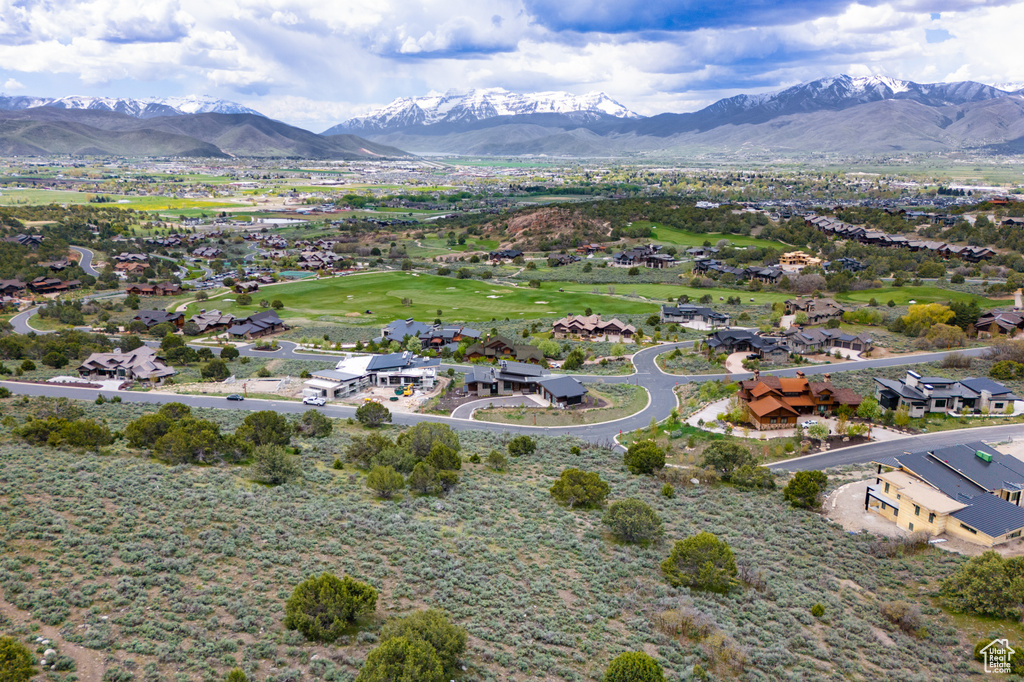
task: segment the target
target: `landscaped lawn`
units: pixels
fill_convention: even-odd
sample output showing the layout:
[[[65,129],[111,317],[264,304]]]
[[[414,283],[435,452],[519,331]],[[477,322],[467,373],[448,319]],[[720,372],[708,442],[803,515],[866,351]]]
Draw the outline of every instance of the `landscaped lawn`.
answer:
[[[127,196],[105,193],[34,189],[26,188],[5,188],[0,193],[0,205],[44,205],[52,203],[65,204],[87,204],[90,196],[100,195],[112,197],[115,207],[143,210],[199,209],[207,211],[220,208],[238,207],[239,202],[209,201],[152,196]]]
[[[189,306],[188,315],[196,314],[199,308],[216,309],[243,317],[262,310],[256,304],[261,298],[282,300],[284,307],[280,314],[289,323],[305,320],[323,320],[383,324],[398,318],[412,317],[429,321],[439,316],[446,321],[484,322],[493,319],[534,319],[582,312],[587,306],[608,316],[658,312],[657,306],[651,303],[570,291],[560,292],[550,285],[540,289],[502,286],[491,281],[467,280],[403,272],[388,272],[306,281],[265,287],[253,295],[254,304],[244,307],[234,304],[235,294],[228,294]],[[401,299],[411,299],[412,305],[404,306]]]

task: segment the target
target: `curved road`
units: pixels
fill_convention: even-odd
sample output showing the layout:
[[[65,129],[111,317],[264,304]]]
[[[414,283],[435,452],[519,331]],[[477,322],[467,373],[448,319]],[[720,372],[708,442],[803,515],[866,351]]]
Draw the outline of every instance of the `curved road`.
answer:
[[[71,246],[70,249],[80,254],[81,256],[79,264],[85,273],[94,277],[98,277],[101,273],[95,269],[92,265],[95,255],[93,251],[85,247]]]

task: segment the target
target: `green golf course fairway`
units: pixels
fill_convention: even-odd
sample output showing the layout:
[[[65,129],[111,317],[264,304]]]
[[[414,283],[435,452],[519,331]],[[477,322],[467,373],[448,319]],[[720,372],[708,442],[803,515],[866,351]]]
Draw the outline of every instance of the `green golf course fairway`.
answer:
[[[582,314],[587,306],[607,317],[624,314],[659,312],[657,304],[579,292],[558,292],[559,283],[544,283],[540,289],[502,286],[489,281],[468,280],[404,272],[387,272],[312,280],[264,287],[252,295],[253,304],[243,307],[234,303],[237,294],[230,293],[189,305],[187,315],[195,315],[200,308],[215,309],[241,317],[260,311],[259,299],[281,300],[285,308],[278,313],[288,323],[319,320],[353,323],[386,323],[398,318],[412,317],[427,322],[439,316],[446,321],[484,322],[495,318],[526,319],[562,316],[569,313]],[[402,305],[402,298],[412,299],[412,305]]]

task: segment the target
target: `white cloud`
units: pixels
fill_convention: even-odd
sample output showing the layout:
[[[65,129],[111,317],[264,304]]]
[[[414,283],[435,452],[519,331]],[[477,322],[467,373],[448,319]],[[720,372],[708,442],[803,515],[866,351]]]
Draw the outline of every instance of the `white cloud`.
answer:
[[[25,88],[24,84],[12,77],[8,79],[3,85],[3,91],[12,91],[21,90]]]
[[[108,94],[103,90],[115,81],[122,92],[134,81],[140,95],[173,95],[196,91],[241,101],[271,116],[304,125],[328,125],[366,111],[371,104],[453,88],[502,86],[515,90],[565,90],[576,93],[601,90],[641,113],[691,110],[737,92],[761,92],[839,72],[884,74],[922,81],[968,78],[990,82],[1024,81],[1024,64],[1011,48],[1024,21],[1024,3],[992,3],[979,0],[893,0],[879,4],[836,4],[840,13],[785,25],[606,34],[552,31],[519,0],[151,0],[78,0],[70,2],[0,0],[0,63],[33,90],[55,73],[75,77],[90,94]],[[927,44],[924,29],[949,31],[953,37],[939,44]],[[12,78],[5,88],[22,85]],[[63,92],[37,92],[42,95],[72,94]]]

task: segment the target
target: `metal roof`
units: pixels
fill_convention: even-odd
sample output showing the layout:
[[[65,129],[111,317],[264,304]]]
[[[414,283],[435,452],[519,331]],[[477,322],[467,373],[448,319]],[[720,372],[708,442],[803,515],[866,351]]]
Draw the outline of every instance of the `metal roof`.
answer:
[[[587,389],[582,384],[572,377],[564,376],[547,379],[537,382],[547,391],[557,398],[568,398],[581,396],[587,393]]]
[[[990,491],[1004,489],[1019,490],[1024,483],[1024,462],[1013,457],[1005,455],[981,442],[969,443],[971,444],[956,445],[934,450],[931,456],[938,461],[979,485]],[[985,461],[976,455],[977,450],[987,453],[991,456],[991,461]]]
[[[981,494],[969,499],[967,507],[951,514],[952,517],[980,532],[995,538],[1024,528],[1024,509],[992,494]]]
[[[988,492],[982,487],[972,482],[940,461],[933,458],[926,452],[899,454],[882,463],[890,467],[889,461],[894,461],[940,490],[945,494],[954,499],[961,499],[965,497],[971,497]]]

